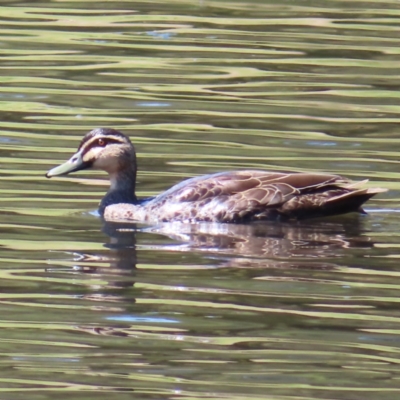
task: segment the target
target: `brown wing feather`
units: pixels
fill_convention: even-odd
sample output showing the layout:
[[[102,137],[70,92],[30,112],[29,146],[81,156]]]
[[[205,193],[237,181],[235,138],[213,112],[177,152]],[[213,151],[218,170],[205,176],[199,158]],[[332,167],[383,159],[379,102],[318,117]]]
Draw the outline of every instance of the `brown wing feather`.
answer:
[[[255,196],[254,200],[260,201],[263,204],[277,205],[281,201],[287,201],[287,196],[301,193],[331,185],[336,185],[348,183],[350,182],[336,175],[324,174],[294,173],[289,174],[283,173],[270,173],[255,170],[253,171],[241,171],[227,172],[195,178],[185,181],[169,190],[166,194],[174,197],[175,201],[180,202],[192,202],[218,196],[231,196],[240,193],[244,193],[251,198]]]

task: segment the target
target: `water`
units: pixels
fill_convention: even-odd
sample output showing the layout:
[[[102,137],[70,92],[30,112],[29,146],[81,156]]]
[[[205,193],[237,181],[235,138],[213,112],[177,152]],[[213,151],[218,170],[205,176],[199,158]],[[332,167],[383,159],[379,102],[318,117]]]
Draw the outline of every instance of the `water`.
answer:
[[[24,2],[16,0],[0,3],[0,213],[0,288],[0,399],[92,399],[166,399],[381,400],[398,398],[400,389],[399,238],[399,62],[400,4],[395,1],[344,2],[276,1],[74,1]],[[159,226],[103,224],[94,211],[107,186],[104,174],[89,171],[59,179],[45,180],[44,173],[73,154],[83,134],[96,126],[113,126],[131,135],[139,155],[138,195],[154,195],[189,176],[241,168],[336,172],[355,179],[370,179],[370,185],[391,189],[368,203],[366,217],[353,215],[287,224]]]

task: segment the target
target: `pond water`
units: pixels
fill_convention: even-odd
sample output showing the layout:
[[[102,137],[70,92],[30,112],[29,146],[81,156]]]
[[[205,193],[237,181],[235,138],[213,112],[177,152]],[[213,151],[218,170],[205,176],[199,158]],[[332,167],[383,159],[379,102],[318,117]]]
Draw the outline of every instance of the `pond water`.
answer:
[[[29,1],[11,0],[0,4],[0,229],[0,355],[0,399],[14,399],[152,399],[391,400],[400,397],[400,213],[399,137],[400,105],[400,2],[392,1],[204,0]],[[153,195],[190,176],[241,168],[334,172],[356,179],[370,179],[369,185],[391,189],[367,203],[368,216],[351,215],[293,223],[240,225],[133,225],[103,224],[95,210],[108,185],[105,174],[89,171],[59,179],[45,180],[44,172],[70,157],[84,133],[97,126],[112,126],[130,135],[139,153],[138,195]]]

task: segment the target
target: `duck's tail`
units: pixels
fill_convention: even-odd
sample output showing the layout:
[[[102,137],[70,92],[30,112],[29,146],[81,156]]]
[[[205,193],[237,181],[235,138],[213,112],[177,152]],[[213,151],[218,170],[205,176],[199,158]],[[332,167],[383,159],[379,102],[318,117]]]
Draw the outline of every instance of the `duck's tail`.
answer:
[[[382,193],[387,191],[387,189],[381,188],[367,188],[354,190],[355,187],[364,182],[358,182],[347,187],[347,189],[353,189],[349,191],[333,197],[327,200],[324,206],[325,210],[331,215],[344,213],[351,212],[359,212],[365,214],[367,214],[362,207],[364,203],[377,194]]]

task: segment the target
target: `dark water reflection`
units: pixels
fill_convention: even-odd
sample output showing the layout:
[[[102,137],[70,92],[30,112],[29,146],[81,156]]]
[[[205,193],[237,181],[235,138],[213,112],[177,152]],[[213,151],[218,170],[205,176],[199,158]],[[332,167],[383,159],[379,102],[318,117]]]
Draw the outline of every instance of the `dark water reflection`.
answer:
[[[47,2],[10,0],[0,3],[0,399],[26,399],[149,399],[394,400],[400,394],[399,215],[399,27],[400,4],[395,0],[336,2],[246,0],[242,1],[51,1]],[[391,189],[368,203],[369,216],[348,216],[290,224],[218,225],[105,225],[92,214],[105,190],[104,176],[94,171],[48,182],[44,172],[73,153],[84,133],[96,126],[113,126],[129,134],[136,146],[139,158],[138,195],[151,196],[190,176],[240,168],[335,172],[356,179],[370,179],[370,185]]]

